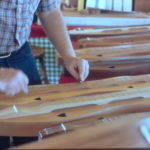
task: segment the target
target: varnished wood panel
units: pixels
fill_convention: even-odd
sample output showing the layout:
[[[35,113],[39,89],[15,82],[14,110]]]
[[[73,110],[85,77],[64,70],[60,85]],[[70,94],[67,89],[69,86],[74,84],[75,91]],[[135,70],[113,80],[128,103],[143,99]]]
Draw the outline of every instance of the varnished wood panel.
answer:
[[[78,130],[75,130],[71,132],[69,132],[55,136],[51,136],[51,137],[40,141],[35,143],[27,144],[17,148],[30,149],[41,149],[62,148],[66,149],[67,148],[115,148],[123,149],[121,148],[149,148],[150,146],[146,139],[141,131],[142,126],[147,127],[148,130],[150,127],[149,122],[150,120],[149,115],[150,113],[140,113],[132,116],[125,116],[119,119],[114,119],[103,120],[102,124],[101,122],[100,122],[92,126]],[[71,125],[75,125],[75,123]]]
[[[135,11],[142,12],[150,12],[150,1],[148,0],[134,0],[134,4],[135,2],[134,7]]]
[[[139,112],[145,112],[150,111],[149,91],[150,79],[150,75],[145,75],[141,76],[133,76],[119,77],[101,80],[85,82],[83,83],[76,83],[60,85],[52,85],[34,86],[30,87],[28,95],[22,94],[17,95],[14,97],[8,97],[1,94],[0,104],[1,108],[0,113],[0,135],[25,136],[36,136],[41,129],[63,122],[73,121],[74,120],[97,115],[105,117],[108,117],[120,115],[131,114]],[[65,116],[61,118],[61,114],[65,114]]]

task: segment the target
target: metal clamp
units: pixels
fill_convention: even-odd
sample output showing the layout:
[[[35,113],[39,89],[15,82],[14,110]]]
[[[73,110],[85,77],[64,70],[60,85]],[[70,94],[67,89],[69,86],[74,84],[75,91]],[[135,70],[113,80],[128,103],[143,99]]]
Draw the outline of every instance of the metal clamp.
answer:
[[[41,140],[45,138],[50,137],[54,135],[56,135],[62,133],[66,133],[67,132],[67,128],[62,122],[60,125],[56,125],[49,128],[46,128],[40,131],[39,130],[38,136],[38,140]]]

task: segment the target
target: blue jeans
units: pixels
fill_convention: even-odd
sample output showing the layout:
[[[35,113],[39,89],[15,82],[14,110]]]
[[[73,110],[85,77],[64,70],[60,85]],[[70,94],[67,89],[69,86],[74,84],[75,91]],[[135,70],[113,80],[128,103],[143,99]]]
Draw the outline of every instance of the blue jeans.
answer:
[[[32,51],[28,42],[26,42],[18,51],[14,52],[12,52],[11,56],[7,58],[0,58],[0,68],[13,68],[22,70],[28,77],[29,79],[29,84],[32,85],[41,84],[41,81],[39,73],[36,66],[35,60],[32,54]],[[14,145],[24,144],[25,143],[34,140],[38,139],[34,137],[33,138],[15,137],[14,137]],[[10,143],[9,137],[4,137],[0,136],[0,149],[4,149],[9,147]]]
[[[13,68],[22,70],[28,77],[29,79],[29,84],[32,85],[41,84],[41,81],[39,73],[37,69],[34,57],[33,57],[31,48],[28,42],[26,42],[21,48],[21,49],[15,52],[12,52],[11,56],[7,58],[6,58],[1,59],[0,57],[0,69],[1,67],[8,68]]]

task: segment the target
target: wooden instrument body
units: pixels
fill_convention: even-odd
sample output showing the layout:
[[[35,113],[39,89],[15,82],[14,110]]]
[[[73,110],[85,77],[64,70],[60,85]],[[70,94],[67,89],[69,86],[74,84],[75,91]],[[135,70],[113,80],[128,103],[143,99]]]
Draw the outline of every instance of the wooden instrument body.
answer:
[[[79,48],[90,47],[91,47],[97,44],[97,46],[105,46],[110,43],[110,46],[113,46],[122,42],[123,40],[129,43],[137,43],[147,41],[146,36],[147,38],[150,31],[150,30],[149,26],[144,25],[142,26],[135,26],[109,27],[99,27],[92,29],[94,28],[80,29],[70,30],[70,35],[71,39],[77,41],[78,45]],[[139,36],[145,37],[143,38],[145,39],[140,38]],[[118,41],[115,41],[115,39],[118,39]],[[98,45],[98,41],[100,41],[99,43]],[[129,39],[126,38],[129,37]],[[123,36],[125,37],[120,37]],[[114,35],[114,39],[113,37]],[[130,40],[131,39],[133,40]],[[105,41],[107,42],[104,42]]]
[[[76,83],[61,85],[55,85],[31,86],[28,95],[20,94],[14,97],[7,97],[1,94],[1,99],[0,104],[1,108],[0,119],[0,135],[7,136],[9,135],[14,136],[34,136],[38,135],[38,131],[63,122],[72,121],[78,119],[83,119],[83,118],[97,115],[100,117],[112,117],[120,115],[132,114],[140,112],[148,112],[150,109],[150,103],[149,98],[144,97],[144,92],[143,95],[138,93],[140,89],[149,88],[150,80],[150,75],[142,75],[144,76],[126,77],[119,77],[101,80],[85,82],[81,84],[82,83]],[[12,110],[14,104],[19,111],[17,113]],[[124,97],[122,97],[120,92],[124,92]],[[129,97],[127,91],[130,92],[131,97]],[[56,110],[51,107],[55,106]],[[149,89],[148,89],[147,94],[149,94]],[[57,108],[57,105],[62,106]],[[26,112],[25,114],[21,112]],[[113,97],[113,99],[109,99]],[[56,105],[52,104],[56,103]],[[67,106],[63,104],[67,104]]]
[[[88,60],[90,64],[90,71],[89,78],[96,79],[101,79],[110,77],[130,75],[136,75],[149,73],[150,62],[149,56],[150,58],[149,47],[150,37],[149,30],[149,26],[135,26],[131,27],[113,28],[100,29],[96,29],[76,31],[72,31],[72,33],[75,37],[82,36],[82,35],[86,37],[85,39],[78,39],[77,44],[80,49],[76,49],[77,56]],[[63,65],[63,60],[58,54],[57,58],[57,62],[59,65]],[[64,75],[69,76],[70,76],[66,70]],[[100,30],[99,32],[97,31]],[[96,36],[98,37],[93,37]]]
[[[143,134],[143,132],[141,132],[141,129],[144,125],[148,129],[150,129],[150,125],[149,124],[150,120],[149,115],[150,113],[146,113],[142,114],[142,113],[137,115],[127,116],[118,119],[110,120],[112,121],[107,120],[94,126],[92,126],[82,129],[64,134],[59,135],[48,138],[45,139],[38,142],[25,145],[22,146],[17,148],[26,149],[39,149],[64,148],[62,149],[71,148],[120,148],[118,149],[125,148],[149,148],[150,146]]]
[[[114,46],[123,45],[138,44],[149,43],[149,38],[150,34],[149,36],[150,31],[142,31],[144,32],[129,34],[125,35],[127,34],[117,35],[118,34],[110,35],[111,36],[107,35],[97,36],[98,37],[91,36],[91,37],[87,35],[87,36],[84,37],[86,38],[82,38],[77,41],[77,46],[78,48],[82,48],[99,47],[103,47]]]
[[[145,43],[147,44],[125,45],[109,47],[100,47],[90,48],[78,49],[76,52],[79,57],[83,58],[88,60],[90,65],[90,71],[89,78],[98,79],[99,79],[118,76],[133,75],[145,74],[150,72],[150,58],[149,47],[150,47],[149,43]],[[58,64],[63,65],[63,61],[61,57],[58,56],[57,62]],[[66,76],[70,76],[66,71],[65,73]]]
[[[44,145],[46,146],[55,148],[60,146],[62,148],[76,147],[78,145],[81,147],[92,147],[99,148],[101,143],[101,147],[111,147],[115,143],[117,147],[125,147],[124,142],[120,141],[122,135],[125,134],[124,139],[126,140],[132,131],[127,129],[130,126],[137,129],[138,120],[149,116],[150,110],[150,75],[128,76],[123,75],[132,75],[145,73],[149,73],[149,45],[144,43],[143,45],[134,45],[122,47],[115,47],[99,48],[94,50],[89,49],[82,50],[78,52],[78,55],[89,60],[91,65],[91,70],[102,72],[104,76],[102,78],[117,76],[124,76],[122,77],[118,77],[92,81],[81,83],[76,83],[61,85],[50,85],[30,86],[28,95],[20,94],[14,97],[7,97],[1,93],[0,104],[0,136],[37,136],[40,130],[58,125],[62,123],[69,124],[70,129],[73,129],[71,125],[75,123],[82,126],[82,123],[91,123],[93,120],[101,118],[105,120],[112,120],[116,117],[118,121],[112,123],[102,124],[101,123],[93,127],[86,128],[83,130],[76,131],[69,134],[54,138],[54,142]],[[137,145],[138,147],[142,146],[147,147],[148,145],[142,141]],[[135,146],[139,139],[130,144],[127,146]],[[112,137],[116,132],[118,136],[113,141]],[[124,133],[123,129],[129,131]],[[107,138],[109,144],[105,143]],[[92,143],[88,142],[92,139]],[[102,74],[97,74],[100,77]],[[102,138],[101,142],[98,141]],[[123,118],[127,116],[127,119]],[[147,41],[147,34],[146,39]]]

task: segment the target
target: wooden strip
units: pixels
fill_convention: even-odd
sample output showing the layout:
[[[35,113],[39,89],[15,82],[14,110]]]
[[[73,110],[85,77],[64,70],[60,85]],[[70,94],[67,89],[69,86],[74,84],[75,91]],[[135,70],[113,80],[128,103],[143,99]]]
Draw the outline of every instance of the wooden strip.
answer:
[[[136,44],[149,43],[149,36],[150,38],[149,32],[144,32],[146,33],[136,34],[126,35],[122,35],[118,36],[118,35],[102,37],[98,36],[100,37],[94,37],[96,38],[92,37],[86,36],[86,38],[81,38],[83,39],[76,37],[80,40],[77,41],[77,46],[80,48],[98,47],[101,47],[123,45]]]
[[[65,134],[63,134],[45,139],[38,142],[33,143],[24,145],[18,148],[28,149],[46,148],[44,149],[55,148],[106,148],[134,148],[132,147],[141,148],[148,148],[149,146],[142,135],[139,131],[141,125],[145,125],[148,126],[149,120],[149,113],[142,113],[138,114],[135,114],[131,116],[130,115],[128,116],[117,119],[115,117],[114,120],[111,117],[109,122],[109,118],[103,121],[103,123],[79,130]]]
[[[149,111],[149,102],[150,104],[149,98],[133,98],[135,99],[131,99],[120,101],[114,102],[102,105],[90,105],[81,107],[65,109],[61,110],[56,110],[56,111],[45,114],[40,114],[32,116],[27,116],[23,117],[15,118],[0,120],[0,122],[13,123],[25,123],[23,122],[33,123],[37,124],[41,122],[42,123],[49,123],[49,125],[52,124],[57,124],[63,122],[69,121],[77,119],[81,119],[87,117],[91,117],[96,115],[100,115],[105,117],[108,116],[112,116],[131,113],[141,112],[145,112]],[[62,118],[60,114],[65,114],[64,118],[63,116]],[[139,106],[141,107],[138,107]]]
[[[101,61],[107,59],[109,60],[114,57],[115,59],[115,57],[119,59],[121,57],[125,57],[125,60],[127,56],[130,56],[130,58],[135,57],[137,58],[148,57],[150,53],[150,45],[148,42],[147,44],[129,45],[124,45],[109,47],[100,47],[90,48],[78,49],[76,52],[78,57],[80,57],[86,59],[91,63],[98,61]],[[64,64],[63,63],[62,57],[58,54],[57,55],[57,63],[60,65]],[[123,63],[122,60],[121,62]]]
[[[97,10],[95,11],[100,13],[95,13],[94,8],[88,8],[84,10],[79,12],[80,11],[72,10],[73,9],[63,11],[64,16],[67,17],[77,17],[82,19],[84,18],[88,18],[86,17],[90,18],[101,19],[106,18],[110,19],[111,18],[117,18],[115,19],[119,18],[121,19],[124,18],[128,18],[132,19],[132,21],[136,20],[136,18],[149,18],[149,14],[148,13],[134,12],[135,11],[129,12],[116,11],[112,10],[114,11],[109,10],[105,10],[95,9]],[[137,23],[139,24],[132,23],[133,26],[138,25],[144,26],[142,25],[144,25],[144,21],[143,23]],[[103,26],[99,24],[97,25],[94,26]],[[127,27],[129,24],[128,22],[128,24],[126,23]],[[116,24],[115,28],[117,26]],[[110,24],[109,27],[111,26]],[[79,19],[78,21],[80,21]],[[146,23],[145,25],[147,25]]]
[[[53,103],[53,104],[57,103],[60,105],[64,103],[73,102],[71,101],[78,102],[82,102],[82,98],[86,101],[90,101],[97,96],[97,100],[103,96],[108,94],[102,94],[95,93],[99,86],[99,90],[103,90],[110,91],[114,90],[115,84],[117,90],[122,89],[120,90],[125,90],[125,85],[131,86],[131,90],[133,85],[137,88],[137,87],[144,87],[149,86],[150,76],[148,75],[141,75],[143,76],[127,77],[120,77],[109,79],[102,80],[98,81],[92,81],[80,84],[57,85],[53,86],[48,85],[38,86],[31,86],[29,95],[26,96],[20,95],[10,99],[10,101],[16,104],[15,100],[16,101],[20,102],[20,105],[16,105],[19,111],[23,111],[24,107],[28,108],[34,111],[40,107],[39,111],[40,110],[46,108],[45,105],[47,106]],[[115,102],[116,99],[112,102],[98,106],[87,106],[83,108],[79,105],[73,109],[73,108],[63,110],[59,110],[49,113],[33,114],[35,115],[29,114],[25,114],[28,116],[13,118],[14,112],[10,104],[5,108],[10,108],[9,114],[7,110],[6,115],[6,119],[8,114],[13,119],[3,120],[2,118],[0,121],[0,129],[8,129],[6,130],[2,130],[0,133],[7,133],[4,135],[11,133],[15,135],[15,132],[18,128],[18,132],[16,134],[20,135],[22,134],[27,135],[30,131],[28,127],[35,126],[36,131],[42,128],[59,122],[82,118],[87,116],[99,114],[104,116],[106,115],[110,116],[111,115],[123,114],[127,113],[138,112],[149,111],[149,99],[139,99],[135,98],[127,100],[123,99]],[[76,97],[77,98],[71,97],[66,99],[61,99],[62,95],[60,94],[60,98],[55,101],[53,95],[51,98],[51,93],[56,90],[60,92],[61,90],[65,92],[69,89],[71,93],[77,89],[81,92],[80,98]],[[38,101],[36,102],[32,100],[33,96],[38,93],[43,93],[42,97],[44,101]],[[66,118],[59,117],[59,115],[64,113],[68,114]],[[9,98],[5,97],[5,102],[9,103]],[[28,132],[19,132],[21,128]],[[12,131],[12,127],[16,127],[16,129]],[[102,87],[108,87],[108,89],[106,88],[103,89]],[[89,95],[84,95],[88,93],[89,91]],[[46,92],[47,96],[44,98]],[[9,130],[11,132],[5,132]],[[89,90],[91,87],[92,91]],[[92,93],[96,96],[91,95]],[[56,96],[59,95],[55,93]],[[77,92],[75,95],[79,93]],[[36,133],[32,131],[32,133]],[[47,92],[52,92],[48,94],[49,93]],[[28,101],[25,103],[23,102]],[[3,110],[0,111],[3,112]]]
[[[12,133],[12,135],[15,135],[15,131],[18,129],[18,133],[17,131],[16,134],[20,135],[22,134],[26,135],[30,133],[28,132],[30,131],[26,128],[30,126],[30,127],[35,126],[36,132],[31,131],[31,136],[36,133],[37,133],[38,129],[40,129],[47,126],[47,127],[52,124],[53,124],[67,120],[75,119],[97,114],[105,116],[106,115],[110,116],[111,115],[123,114],[127,113],[149,111],[149,99],[143,100],[145,99],[138,99],[140,100],[134,99],[130,99],[132,100],[127,100],[119,101],[99,106],[95,106],[84,108],[81,107],[80,110],[77,106],[74,110],[73,112],[72,107],[69,112],[69,110],[63,110],[52,112],[53,113],[41,114],[33,115],[25,117],[14,118],[6,120],[0,120],[0,129],[5,129],[0,132],[1,133],[8,133],[6,134]],[[143,76],[138,76],[134,78],[135,77],[124,77],[126,78],[121,77],[117,78],[112,78],[115,80],[110,79],[102,80],[101,79],[102,83],[101,85],[95,85],[98,86],[103,86],[105,87],[112,84],[116,83],[118,79],[118,83],[124,84],[128,83],[129,86],[130,81],[132,81],[130,85],[135,82],[140,83],[144,81],[148,81],[141,87],[148,85],[149,75]],[[84,85],[88,86],[88,84],[93,88],[94,83],[99,83],[95,81],[92,81],[85,84]],[[64,113],[68,114],[66,118],[59,118],[58,115]],[[21,128],[26,130],[24,131],[29,131],[27,132],[19,132]],[[16,127],[16,130],[11,131],[10,130],[12,129],[11,126],[12,124],[12,127]],[[94,98],[93,97],[88,95],[88,96],[89,100]],[[31,99],[30,98],[30,97],[27,97],[27,99],[25,97],[24,100]],[[70,84],[68,85],[73,85],[69,87],[71,87],[76,84]],[[30,107],[31,109],[30,105],[26,105],[26,107]],[[23,98],[19,100],[23,102]],[[70,102],[71,99],[66,99]],[[40,90],[39,86],[37,86],[37,90],[39,88]],[[2,132],[4,131],[10,131],[10,132]],[[64,85],[62,86],[61,84],[61,87],[65,87]],[[48,89],[47,85],[42,87],[47,87]],[[34,88],[36,87],[33,87],[34,91],[36,91]],[[72,99],[76,100],[78,99],[73,98]],[[11,116],[11,111],[10,113],[10,117],[13,117]],[[121,85],[120,88],[123,90]],[[106,83],[106,85],[102,85],[105,83]],[[37,105],[40,104],[41,103],[37,103]],[[87,110],[85,111],[83,113],[83,110]],[[86,98],[87,100],[87,96],[85,96]],[[47,105],[47,103],[44,104]],[[100,94],[99,97],[101,96]],[[107,108],[109,109],[104,109]],[[141,108],[140,110],[138,109]],[[100,110],[102,111],[97,111]]]
[[[59,102],[55,101],[44,104],[44,103],[39,104],[32,106],[31,105],[25,106],[17,106],[17,112],[12,108],[5,109],[0,111],[0,117],[1,119],[8,118],[20,117],[22,116],[35,115],[43,113],[47,113],[51,112],[55,110],[63,109],[67,108],[76,107],[82,106],[95,104],[100,105],[106,104],[115,101],[120,101],[125,99],[129,99],[139,97],[150,97],[150,87],[146,87],[144,88],[140,88],[134,89],[118,92],[107,94],[101,94],[100,96],[96,95],[85,97],[78,98],[76,97],[72,99],[74,100],[69,99],[69,100],[66,99]]]
[[[139,100],[129,101],[123,101],[125,102],[124,104],[119,102],[118,104],[110,104],[104,107],[99,107],[99,109],[94,106],[93,110],[96,108],[97,112],[91,111],[91,114],[89,110],[90,109],[92,108],[88,107],[83,109],[87,109],[87,112],[82,113],[83,108],[78,109],[74,109],[74,112],[71,108],[70,112],[66,111],[65,112],[66,115],[73,114],[70,116],[65,118],[61,118],[51,114],[52,113],[46,114],[48,115],[43,114],[32,116],[22,117],[10,119],[2,120],[0,120],[0,135],[6,136],[10,135],[8,136],[37,136],[38,132],[43,129],[45,128],[52,127],[61,123],[74,124],[72,125],[75,126],[74,123],[79,123],[79,124],[83,122],[84,124],[89,123],[90,123],[91,119],[100,118],[104,118],[101,120],[107,120],[107,118],[115,118],[119,119],[118,115],[119,116],[135,115],[138,113],[146,113],[150,111],[150,106],[149,108],[150,103],[148,100],[144,100],[140,99]],[[62,112],[57,112],[57,114],[61,113]],[[79,128],[84,126],[80,125]],[[32,126],[33,128],[35,130],[32,130]]]
[[[79,57],[82,57],[87,58],[99,56],[100,57],[106,57],[119,56],[133,54],[138,54],[136,53],[143,55],[141,54],[149,53],[150,47],[149,49],[150,44],[148,43],[144,43],[146,44],[137,44],[123,45],[108,47],[110,46],[106,47],[95,47],[89,48],[75,49],[77,50],[76,52]],[[57,53],[57,57],[60,58],[62,57]]]
[[[21,105],[27,104],[30,103],[40,103],[43,101],[50,101],[55,99],[59,99],[60,101],[63,97],[65,98],[72,96],[77,96],[75,93],[82,96],[84,93],[84,92],[88,91],[90,95],[94,91],[90,92],[90,89],[101,89],[101,91],[103,87],[112,87],[112,90],[116,84],[116,86],[119,86],[126,85],[128,88],[128,86],[132,86],[132,84],[141,83],[149,83],[150,81],[150,75],[141,75],[139,76],[130,76],[118,77],[107,79],[92,81],[85,82],[81,83],[77,83],[58,85],[49,85],[33,86],[29,87],[29,94],[27,95],[23,94],[19,94],[13,97],[8,97],[4,95],[1,95],[0,105],[6,106]],[[39,97],[41,97],[43,100],[36,101],[35,99]],[[69,93],[71,93],[71,95],[69,96]],[[38,92],[38,97],[37,95]]]
[[[109,65],[120,64],[124,64],[139,63],[150,63],[150,55],[146,55],[142,56],[129,56],[115,57],[99,58],[101,59],[97,58],[99,59],[92,58],[96,60],[95,63],[98,62],[99,65],[103,65],[103,64],[107,65],[105,64]],[[97,61],[98,59],[99,61],[99,62]]]
[[[111,28],[101,29],[103,28],[99,29],[87,29],[79,31],[75,30],[71,30],[69,31],[70,35],[91,35],[89,34],[94,35],[105,35],[109,34],[107,35],[116,34],[124,34],[131,33],[135,33],[143,31],[149,31],[150,27],[148,26],[132,26],[130,27],[125,27],[115,28]]]
[[[136,53],[143,55],[141,54],[149,53],[150,48],[150,44],[148,43],[144,43],[146,44],[135,44],[127,45],[123,45],[108,47],[97,47],[91,48],[77,49],[77,51],[76,52],[79,57],[83,57],[82,56],[85,58],[98,56],[98,55],[102,57],[106,57],[119,56],[135,54],[138,54]]]
[[[118,65],[118,64],[111,65],[107,64],[109,65],[103,65],[99,67],[99,63],[98,62],[93,64],[95,65],[93,66],[91,65],[90,71],[89,78],[98,79],[106,78],[111,77],[117,76],[132,75],[145,74],[149,74],[150,72],[149,67],[150,69],[150,65],[149,63],[147,64],[138,64],[140,65],[134,64],[122,64]]]

